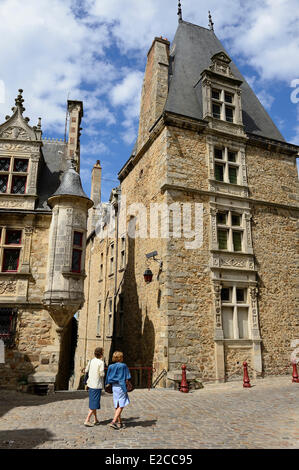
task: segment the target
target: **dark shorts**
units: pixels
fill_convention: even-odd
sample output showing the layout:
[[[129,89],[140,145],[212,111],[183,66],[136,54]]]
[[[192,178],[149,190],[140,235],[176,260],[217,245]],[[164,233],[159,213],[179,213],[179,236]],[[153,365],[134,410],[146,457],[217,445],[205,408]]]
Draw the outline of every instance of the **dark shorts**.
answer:
[[[95,389],[89,388],[89,409],[93,410],[100,409],[100,402],[102,389]]]

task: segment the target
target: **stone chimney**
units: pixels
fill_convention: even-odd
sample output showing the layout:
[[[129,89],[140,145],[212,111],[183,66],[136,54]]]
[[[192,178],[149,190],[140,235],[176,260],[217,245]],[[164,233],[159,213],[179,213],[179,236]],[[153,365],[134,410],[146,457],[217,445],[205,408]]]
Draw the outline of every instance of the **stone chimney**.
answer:
[[[83,115],[83,105],[82,101],[68,100],[67,105],[68,105],[69,121],[69,131],[68,140],[67,155],[67,159],[71,160],[74,159],[76,164],[76,169],[78,173],[80,170],[80,134],[81,128],[80,126]]]
[[[94,204],[92,208],[90,208],[88,216],[88,233],[89,235],[94,228],[97,220],[97,215],[99,211],[97,208],[101,201],[101,178],[102,168],[99,160],[98,159],[95,165],[94,165],[92,170],[91,185],[91,199]]]
[[[137,153],[148,139],[150,134],[150,129],[161,115],[163,111],[168,94],[168,78],[169,56],[169,50],[170,42],[166,39],[156,37],[153,42],[148,54],[147,62],[144,79],[141,99],[140,116],[138,137],[137,146]]]

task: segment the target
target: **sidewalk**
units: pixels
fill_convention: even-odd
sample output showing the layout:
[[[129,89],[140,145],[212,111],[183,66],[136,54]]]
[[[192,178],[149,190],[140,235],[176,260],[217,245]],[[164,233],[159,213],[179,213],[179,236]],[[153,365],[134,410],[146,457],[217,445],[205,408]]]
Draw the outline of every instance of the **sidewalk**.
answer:
[[[284,449],[299,448],[299,384],[292,383],[290,375],[283,377],[273,377],[252,381],[252,389],[243,389],[241,381],[222,384],[206,384],[204,388],[187,394],[168,389],[136,390],[129,394],[131,403],[123,412],[123,420],[127,427],[123,430],[113,430],[107,426],[113,415],[112,395],[103,394],[101,404],[102,408],[97,415],[102,424],[88,429],[82,425],[88,410],[88,393],[84,391],[57,392],[52,396],[42,397],[10,391],[0,390],[0,449],[7,449],[123,449],[127,448],[142,449],[240,449]]]

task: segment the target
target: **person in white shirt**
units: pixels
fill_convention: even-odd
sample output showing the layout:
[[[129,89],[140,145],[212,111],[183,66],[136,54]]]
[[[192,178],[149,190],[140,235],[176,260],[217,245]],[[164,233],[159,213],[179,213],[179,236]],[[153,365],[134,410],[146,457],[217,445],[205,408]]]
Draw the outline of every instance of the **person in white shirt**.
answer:
[[[98,420],[96,411],[100,408],[101,393],[104,385],[103,380],[105,372],[104,371],[104,361],[102,360],[103,354],[103,348],[96,348],[94,352],[95,357],[89,361],[84,373],[88,373],[88,379],[86,384],[89,389],[89,410],[88,414],[84,423],[85,426],[92,426],[100,424]],[[94,424],[89,420],[94,414]]]

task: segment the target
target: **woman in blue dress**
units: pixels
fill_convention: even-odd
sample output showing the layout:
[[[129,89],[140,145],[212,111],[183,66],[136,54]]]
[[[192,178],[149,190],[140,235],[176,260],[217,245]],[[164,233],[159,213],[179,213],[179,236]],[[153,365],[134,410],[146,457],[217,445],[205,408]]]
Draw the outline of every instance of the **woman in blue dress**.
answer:
[[[127,366],[123,361],[123,353],[118,351],[113,352],[112,360],[113,364],[111,364],[108,368],[105,385],[111,384],[113,393],[113,399],[115,411],[115,414],[113,419],[109,426],[115,429],[125,428],[125,426],[121,420],[121,415],[123,408],[129,404],[130,402],[127,391],[126,380],[130,380],[131,378],[130,372]]]

